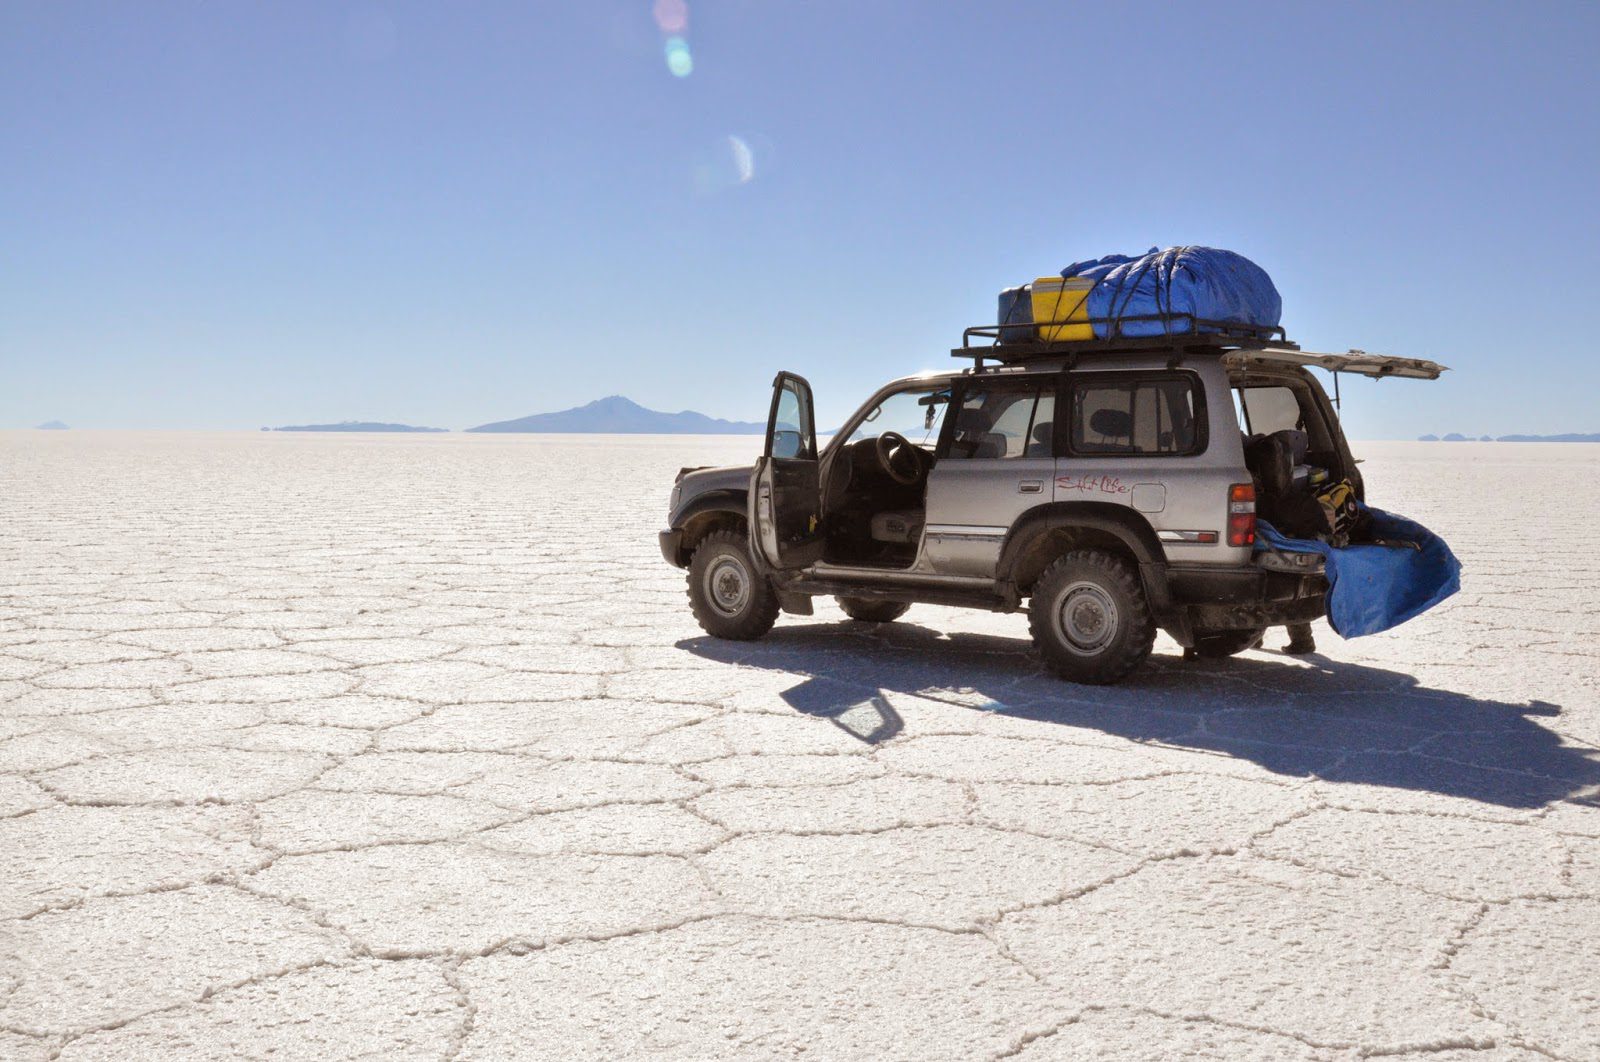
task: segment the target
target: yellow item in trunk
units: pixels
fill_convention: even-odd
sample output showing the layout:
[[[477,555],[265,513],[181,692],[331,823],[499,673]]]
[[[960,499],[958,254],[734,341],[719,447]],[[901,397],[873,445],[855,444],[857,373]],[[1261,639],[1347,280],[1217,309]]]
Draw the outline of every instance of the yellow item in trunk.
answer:
[[[1087,298],[1095,283],[1093,279],[1079,277],[1067,278],[1050,276],[1037,278],[1032,285],[1031,298],[1033,319],[1036,326],[1039,340],[1049,342],[1087,340],[1094,338],[1093,326],[1088,321]]]

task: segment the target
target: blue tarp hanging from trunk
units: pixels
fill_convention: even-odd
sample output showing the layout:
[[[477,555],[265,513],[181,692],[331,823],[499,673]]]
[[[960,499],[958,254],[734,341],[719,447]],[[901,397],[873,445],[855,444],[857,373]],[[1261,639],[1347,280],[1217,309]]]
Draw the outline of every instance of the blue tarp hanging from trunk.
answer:
[[[1443,540],[1420,525],[1397,515],[1361,506],[1372,517],[1371,532],[1376,539],[1414,543],[1418,548],[1361,543],[1337,549],[1319,540],[1287,538],[1265,521],[1258,521],[1257,552],[1275,550],[1323,555],[1329,587],[1328,622],[1345,639],[1388,630],[1430,609],[1459,590],[1460,563]]]

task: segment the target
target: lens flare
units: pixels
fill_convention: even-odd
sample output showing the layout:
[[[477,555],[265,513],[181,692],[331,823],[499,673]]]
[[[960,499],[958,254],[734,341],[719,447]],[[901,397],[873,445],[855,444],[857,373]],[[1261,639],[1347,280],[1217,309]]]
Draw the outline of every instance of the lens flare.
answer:
[[[693,72],[693,63],[687,41],[680,37],[670,37],[665,44],[665,55],[668,68],[673,75],[680,78],[688,77]]]
[[[738,183],[742,184],[750,182],[755,176],[754,156],[750,146],[745,140],[736,135],[730,135],[727,139],[737,173]]]
[[[685,0],[656,0],[651,11],[662,34],[681,36],[688,27],[688,6]]]

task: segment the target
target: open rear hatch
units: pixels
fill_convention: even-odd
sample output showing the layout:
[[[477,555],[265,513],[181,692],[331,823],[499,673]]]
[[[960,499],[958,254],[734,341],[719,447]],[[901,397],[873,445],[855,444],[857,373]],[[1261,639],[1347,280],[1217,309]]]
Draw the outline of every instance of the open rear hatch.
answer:
[[[1449,368],[1432,361],[1368,353],[1356,349],[1344,354],[1321,353],[1268,346],[1233,350],[1224,356],[1224,364],[1231,369],[1288,365],[1315,367],[1338,373],[1350,373],[1376,378],[1389,377],[1434,380]]]

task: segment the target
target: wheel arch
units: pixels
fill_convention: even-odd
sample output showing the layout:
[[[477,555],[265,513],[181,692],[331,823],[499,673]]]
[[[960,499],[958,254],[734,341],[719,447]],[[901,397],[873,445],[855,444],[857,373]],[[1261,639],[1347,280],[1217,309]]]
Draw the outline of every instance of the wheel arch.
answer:
[[[674,516],[671,527],[680,533],[677,548],[679,567],[686,567],[696,548],[709,535],[724,528],[745,532],[747,524],[747,491],[718,489],[699,495],[689,501]]]
[[[1002,544],[996,571],[997,581],[1014,586],[1019,595],[1026,596],[1041,573],[1061,554],[1074,549],[1098,549],[1127,558],[1143,572],[1149,565],[1165,566],[1166,556],[1147,518],[1126,506],[1097,502],[1058,502],[1039,506],[1025,513],[1008,532]]]

